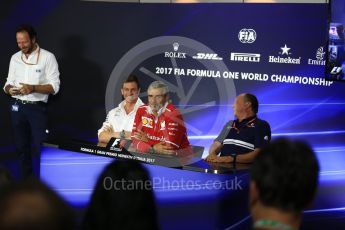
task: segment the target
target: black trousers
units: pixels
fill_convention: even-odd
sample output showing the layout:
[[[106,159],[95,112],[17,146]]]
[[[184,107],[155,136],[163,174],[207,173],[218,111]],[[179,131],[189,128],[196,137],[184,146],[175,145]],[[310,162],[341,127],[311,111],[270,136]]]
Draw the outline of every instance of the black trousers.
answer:
[[[14,130],[16,151],[19,159],[20,172],[22,179],[33,176],[39,178],[40,172],[40,146],[43,141],[47,138],[47,111],[45,103],[41,102],[36,104],[24,103],[18,100],[12,99],[10,105],[12,124]]]

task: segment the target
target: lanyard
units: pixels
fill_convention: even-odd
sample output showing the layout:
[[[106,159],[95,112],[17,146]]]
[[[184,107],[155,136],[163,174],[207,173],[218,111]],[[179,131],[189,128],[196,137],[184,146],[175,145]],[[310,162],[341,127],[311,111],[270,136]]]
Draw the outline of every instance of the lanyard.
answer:
[[[37,65],[39,60],[40,54],[40,48],[38,48],[37,58],[36,59],[36,63],[29,63],[24,60],[23,55],[24,55],[22,52],[21,59],[25,64],[30,65]]]

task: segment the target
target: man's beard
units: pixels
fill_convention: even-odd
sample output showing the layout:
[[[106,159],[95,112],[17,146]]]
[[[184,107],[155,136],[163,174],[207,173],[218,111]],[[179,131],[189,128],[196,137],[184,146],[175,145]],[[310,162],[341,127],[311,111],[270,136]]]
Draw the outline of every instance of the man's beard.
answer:
[[[30,43],[30,46],[20,50],[23,52],[21,53],[28,54],[32,53],[32,52],[34,48],[34,44],[32,43]]]
[[[31,49],[32,48],[28,47],[26,48],[25,48],[21,50],[23,52],[21,53],[28,54],[29,54]]]
[[[149,105],[152,110],[158,112],[163,106],[164,105],[158,104],[154,105]]]

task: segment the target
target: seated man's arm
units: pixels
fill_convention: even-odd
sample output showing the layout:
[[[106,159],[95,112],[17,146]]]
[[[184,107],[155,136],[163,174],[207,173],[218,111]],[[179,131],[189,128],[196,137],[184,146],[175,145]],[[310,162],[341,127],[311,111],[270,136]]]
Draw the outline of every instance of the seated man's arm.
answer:
[[[142,113],[143,111],[140,107],[136,113],[133,125],[133,128],[130,136],[133,142],[133,145],[135,149],[141,152],[148,152],[151,146],[150,145],[148,142],[148,139],[145,133],[141,130],[142,126],[141,120],[142,118]]]
[[[106,120],[103,123],[102,127],[98,130],[98,141],[101,143],[108,143],[111,138],[113,137],[118,138],[120,137],[120,133],[118,132],[114,132],[113,127],[110,122],[109,119],[111,111],[107,114]]]
[[[260,148],[257,148],[252,151],[244,154],[237,155],[236,162],[241,163],[249,163],[253,162],[253,161],[258,154],[260,150]],[[232,160],[231,163],[233,160],[232,158]]]
[[[120,132],[114,132],[112,128],[110,127],[106,127],[102,129],[104,130],[100,132],[98,136],[98,141],[102,143],[108,143],[111,138],[113,137],[118,138],[120,138]]]
[[[251,163],[257,155],[260,149],[256,149],[250,152],[238,155],[237,155],[236,159],[236,163]],[[219,163],[231,163],[234,161],[234,157],[230,156],[218,156],[210,157],[210,154],[206,159],[207,161]]]
[[[122,138],[120,132],[117,132],[113,131],[111,127],[108,127],[109,130],[105,130],[100,132],[98,136],[98,141],[102,143],[108,143],[112,137],[117,138]],[[124,139],[131,139],[131,132],[125,131]]]
[[[127,131],[125,131],[125,139],[131,139],[131,132]]]
[[[164,124],[163,128],[162,126],[164,140],[155,144],[152,146],[154,151],[159,153],[171,155],[177,155],[178,150],[182,150],[182,146],[185,147],[185,143],[183,143],[183,142],[186,137],[186,130],[183,119],[181,115],[178,110],[174,110],[165,114],[161,116],[163,116],[163,120],[161,120],[161,124]]]
[[[207,161],[214,162],[219,158],[218,154],[219,154],[223,145],[224,144],[222,144],[227,135],[228,135],[229,131],[231,128],[233,121],[228,121],[224,126],[222,130],[218,136],[214,141],[211,146],[209,150],[209,154],[206,158],[205,160]]]
[[[215,140],[211,146],[209,150],[209,154],[206,158],[207,161],[211,161],[219,156],[217,155],[219,154],[222,147],[222,143],[218,142],[220,141]]]

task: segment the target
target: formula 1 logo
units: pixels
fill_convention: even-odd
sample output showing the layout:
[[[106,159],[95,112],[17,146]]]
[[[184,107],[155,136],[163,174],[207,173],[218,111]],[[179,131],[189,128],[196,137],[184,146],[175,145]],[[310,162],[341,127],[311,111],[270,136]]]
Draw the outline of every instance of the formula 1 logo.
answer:
[[[244,28],[240,30],[238,34],[238,38],[241,43],[251,43],[255,42],[255,41],[257,37],[256,31],[253,29],[248,29]]]
[[[342,68],[340,67],[333,67],[332,71],[331,72],[332,75],[340,75],[342,71]]]
[[[218,54],[212,53],[197,53],[196,56],[191,57],[194,59],[203,60],[223,60],[223,58],[219,57],[218,58]]]

